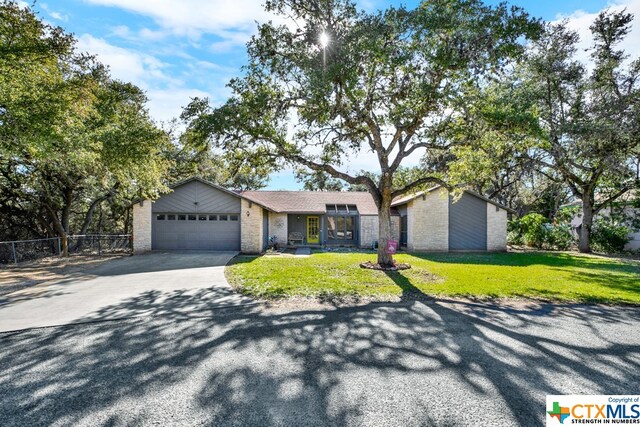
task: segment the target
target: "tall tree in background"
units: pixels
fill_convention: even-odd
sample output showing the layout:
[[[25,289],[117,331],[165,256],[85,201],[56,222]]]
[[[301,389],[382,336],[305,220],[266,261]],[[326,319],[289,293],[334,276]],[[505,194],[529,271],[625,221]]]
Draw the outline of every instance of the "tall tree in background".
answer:
[[[256,159],[271,159],[280,166],[286,163],[324,173],[353,185],[363,186],[371,193],[378,209],[379,239],[378,264],[392,265],[392,257],[385,251],[391,232],[390,206],[394,198],[436,183],[444,184],[439,177],[426,172],[401,187],[394,186],[394,176],[406,159],[447,144],[440,136],[449,119],[463,108],[464,102],[459,97],[461,87],[477,82],[500,66],[505,59],[521,53],[520,36],[535,32],[538,26],[521,10],[503,5],[489,7],[477,0],[445,0],[425,1],[412,11],[402,7],[371,14],[359,13],[351,2],[343,0],[317,0],[306,2],[291,0],[271,0],[266,3],[267,9],[289,20],[289,26],[270,22],[259,26],[258,34],[248,44],[249,64],[244,68],[245,76],[229,83],[234,95],[218,109],[191,108],[189,128],[202,137],[202,142]],[[379,177],[376,182],[368,175],[347,172],[348,161],[364,151],[372,151],[377,159]]]
[[[183,131],[176,131],[186,124],[178,120],[174,120],[171,126],[172,144],[170,149],[163,154],[171,163],[171,167],[168,172],[167,181],[174,183],[195,176],[224,187],[240,191],[247,190],[257,190],[266,186],[273,168],[269,161],[248,158],[241,152],[226,152],[202,143],[201,129],[188,128]],[[188,117],[205,111],[209,108],[207,99],[202,99],[197,102],[192,102],[182,115]]]
[[[579,231],[579,251],[590,252],[590,236],[594,215],[633,188],[638,188],[638,175],[635,163],[640,142],[640,59],[629,60],[617,47],[629,32],[633,17],[630,13],[605,11],[599,14],[590,28],[595,40],[591,49],[592,71],[576,59],[578,35],[567,29],[565,24],[548,25],[543,36],[534,43],[526,58],[509,78],[483,89],[478,97],[477,108],[465,121],[474,123],[475,135],[472,143],[457,153],[462,160],[457,166],[471,174],[477,174],[482,165],[489,164],[506,153],[509,158],[528,164],[549,180],[561,182],[569,188],[573,196],[581,201],[582,225]]]
[[[562,25],[550,26],[545,36],[534,48],[524,74],[528,92],[536,99],[544,135],[544,143],[538,147],[544,154],[535,159],[541,168],[557,172],[582,204],[582,225],[579,238],[579,251],[590,252],[590,237],[594,214],[638,184],[631,167],[631,155],[640,143],[640,59],[635,59],[625,68],[626,55],[617,47],[629,32],[633,16],[624,12],[601,12],[590,27],[595,41],[591,51],[594,67],[590,74],[575,58],[577,35],[569,31]]]
[[[311,171],[307,169],[301,168],[295,171],[296,180],[304,184],[303,189],[309,191],[343,191],[346,187],[341,180],[332,177],[327,173],[323,171]]]
[[[75,52],[75,40],[61,29],[44,23],[28,8],[22,7],[13,1],[1,1],[0,9],[0,186],[11,195],[10,199],[0,197],[0,208],[14,218],[17,212],[28,211],[37,218],[40,234],[61,236],[63,251],[67,253],[67,237],[76,216],[76,231],[82,233],[87,230],[97,207],[106,200],[130,200],[136,197],[154,197],[164,188],[162,181],[168,163],[159,155],[168,142],[167,135],[155,126],[145,109],[146,97],[138,87],[111,79],[106,69],[89,56]]]

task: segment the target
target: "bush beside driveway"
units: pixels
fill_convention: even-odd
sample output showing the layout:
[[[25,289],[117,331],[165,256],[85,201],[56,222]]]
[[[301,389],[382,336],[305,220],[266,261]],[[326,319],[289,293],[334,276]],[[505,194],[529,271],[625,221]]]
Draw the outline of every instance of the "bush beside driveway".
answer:
[[[571,302],[640,304],[640,263],[602,257],[550,252],[504,253],[451,253],[429,254],[399,254],[394,258],[399,262],[412,264],[412,269],[399,272],[379,272],[360,268],[359,263],[375,259],[375,253],[328,253],[318,252],[309,257],[271,256],[254,257],[242,256],[235,258],[227,268],[226,275],[234,288],[243,293],[261,298],[313,297],[328,298],[350,297],[383,300],[414,297],[422,295],[485,298],[527,298]]]

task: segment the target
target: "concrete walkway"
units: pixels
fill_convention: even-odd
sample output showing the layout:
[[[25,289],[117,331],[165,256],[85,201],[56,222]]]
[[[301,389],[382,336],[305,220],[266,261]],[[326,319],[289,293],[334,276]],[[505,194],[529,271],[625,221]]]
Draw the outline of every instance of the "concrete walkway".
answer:
[[[233,292],[224,275],[224,266],[235,256],[236,252],[155,252],[148,254],[116,259],[84,273],[24,289],[2,297],[0,301],[0,332],[102,320],[109,320],[160,314],[169,314],[173,316],[202,316],[217,308],[250,304],[252,300]]]

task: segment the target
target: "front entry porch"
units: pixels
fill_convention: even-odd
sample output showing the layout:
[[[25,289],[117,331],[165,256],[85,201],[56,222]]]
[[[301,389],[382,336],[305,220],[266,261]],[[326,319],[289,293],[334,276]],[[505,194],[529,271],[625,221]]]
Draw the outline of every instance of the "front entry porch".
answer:
[[[359,231],[358,226],[358,215],[328,214],[287,214],[287,246],[292,247],[310,247],[315,248],[323,246],[358,246]]]

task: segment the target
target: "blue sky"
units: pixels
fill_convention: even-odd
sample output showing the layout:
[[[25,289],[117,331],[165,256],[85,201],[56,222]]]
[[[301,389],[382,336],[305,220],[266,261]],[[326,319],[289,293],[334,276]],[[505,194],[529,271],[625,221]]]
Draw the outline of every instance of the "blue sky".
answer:
[[[80,49],[97,55],[100,61],[110,66],[113,76],[140,86],[148,93],[150,113],[158,122],[166,121],[180,114],[181,107],[187,104],[192,96],[208,97],[214,105],[224,102],[230,92],[225,86],[229,79],[239,74],[239,69],[246,62],[245,43],[256,28],[255,22],[270,19],[261,6],[263,0],[51,0],[38,2],[35,8],[46,21],[61,26],[76,35]],[[640,0],[580,0],[532,1],[514,0],[509,3],[525,8],[532,15],[548,20],[569,19],[570,25],[582,35],[584,46],[588,45],[588,27],[595,14],[606,7],[620,8],[625,7],[640,19]],[[290,170],[273,175],[269,189],[299,189],[301,184],[295,182]],[[417,5],[418,1],[397,1],[359,0],[358,4],[362,9],[373,10],[403,3],[410,8]],[[640,52],[640,25],[635,25],[626,47],[636,58]],[[354,160],[353,169],[376,169],[369,156],[360,156]]]

